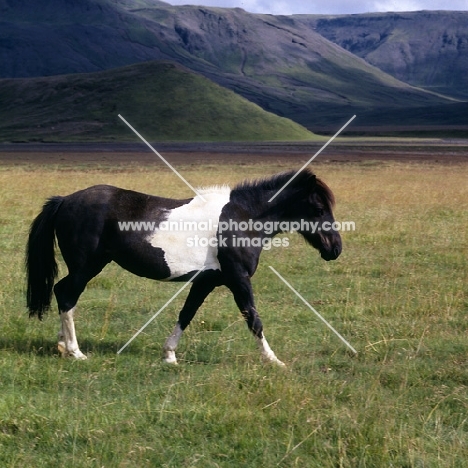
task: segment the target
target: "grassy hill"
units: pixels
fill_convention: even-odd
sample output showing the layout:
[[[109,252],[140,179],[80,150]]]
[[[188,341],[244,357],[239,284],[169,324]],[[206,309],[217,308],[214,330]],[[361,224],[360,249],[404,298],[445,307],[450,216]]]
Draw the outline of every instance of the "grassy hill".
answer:
[[[37,0],[32,3],[25,0],[0,0],[2,23],[0,34],[1,73],[3,77],[27,77],[99,71],[150,60],[169,60],[177,62],[248,99],[266,110],[291,119],[311,129],[329,126],[337,128],[354,114],[358,114],[357,124],[364,125],[374,122],[368,116],[373,110],[380,115],[388,110],[416,108],[446,104],[448,100],[405,84],[323,37],[301,18],[250,14],[241,9],[227,9],[190,6],[173,7],[163,2],[143,0]]]
[[[166,62],[148,62],[114,70],[94,73],[23,79],[0,79],[0,140],[5,141],[133,141],[137,138],[118,117],[120,113],[146,138],[152,140],[206,141],[217,140],[313,140],[314,135],[296,123],[267,112],[238,95],[179,65]]]

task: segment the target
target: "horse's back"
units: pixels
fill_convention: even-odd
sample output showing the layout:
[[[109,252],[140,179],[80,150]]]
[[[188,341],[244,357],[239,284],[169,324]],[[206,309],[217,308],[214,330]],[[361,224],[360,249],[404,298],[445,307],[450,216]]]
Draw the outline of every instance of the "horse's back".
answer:
[[[97,185],[73,193],[64,197],[62,204],[56,218],[56,224],[55,228],[59,244],[64,244],[67,237],[70,240],[79,238],[83,240],[90,236],[95,236],[96,233],[101,232],[109,214],[109,208],[111,204],[111,200],[115,197],[119,189],[115,187],[107,185]]]
[[[55,226],[58,242],[64,258],[69,267],[82,268],[89,264],[115,262],[127,270],[137,275],[155,279],[166,279],[172,274],[164,260],[164,251],[151,245],[147,238],[171,210],[188,203],[191,199],[179,200],[160,197],[108,185],[95,185],[71,194],[64,198],[57,217]]]
[[[184,199],[180,200],[161,197],[156,196],[104,184],[92,186],[65,196],[60,212],[60,219],[71,220],[75,223],[83,220],[87,223],[94,221],[99,222],[106,218],[122,221],[133,220],[143,220],[149,217],[157,216],[158,213],[173,209],[190,201],[190,199]]]

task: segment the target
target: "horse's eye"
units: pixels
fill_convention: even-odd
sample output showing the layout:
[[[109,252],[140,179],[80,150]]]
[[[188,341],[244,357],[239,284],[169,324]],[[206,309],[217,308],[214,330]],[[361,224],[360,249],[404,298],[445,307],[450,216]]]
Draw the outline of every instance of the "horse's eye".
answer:
[[[316,214],[318,217],[322,217],[324,214],[324,210],[321,208],[317,208],[316,210]]]

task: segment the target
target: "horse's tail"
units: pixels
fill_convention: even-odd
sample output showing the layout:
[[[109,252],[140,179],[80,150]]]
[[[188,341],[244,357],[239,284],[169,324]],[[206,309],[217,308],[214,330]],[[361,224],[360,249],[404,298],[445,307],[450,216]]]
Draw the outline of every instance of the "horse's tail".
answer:
[[[30,317],[36,315],[41,319],[44,313],[50,306],[53,288],[55,279],[58,273],[58,267],[55,258],[55,218],[58,210],[65,198],[57,196],[51,198],[45,203],[41,212],[35,219],[31,225],[26,251],[26,256],[25,260],[27,275],[27,305]]]

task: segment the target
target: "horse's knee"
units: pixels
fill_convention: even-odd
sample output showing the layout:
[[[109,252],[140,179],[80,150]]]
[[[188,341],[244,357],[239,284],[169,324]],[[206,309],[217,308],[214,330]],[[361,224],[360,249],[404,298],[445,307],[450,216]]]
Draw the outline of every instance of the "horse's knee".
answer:
[[[195,315],[196,311],[193,311],[187,312],[184,310],[182,310],[179,315],[178,322],[179,326],[183,332],[188,326],[189,326]]]
[[[62,312],[70,310],[76,306],[77,300],[80,294],[74,293],[73,288],[72,282],[70,276],[66,276],[66,277],[60,280],[54,287],[54,294],[56,298],[58,306],[59,312]]]
[[[93,278],[95,275],[86,271],[80,271],[74,271],[59,281],[54,287],[54,292],[60,312],[69,310],[75,307],[89,280]]]
[[[248,326],[249,330],[258,338],[263,338],[263,325],[257,311],[253,308],[250,309],[242,312],[242,314]]]

